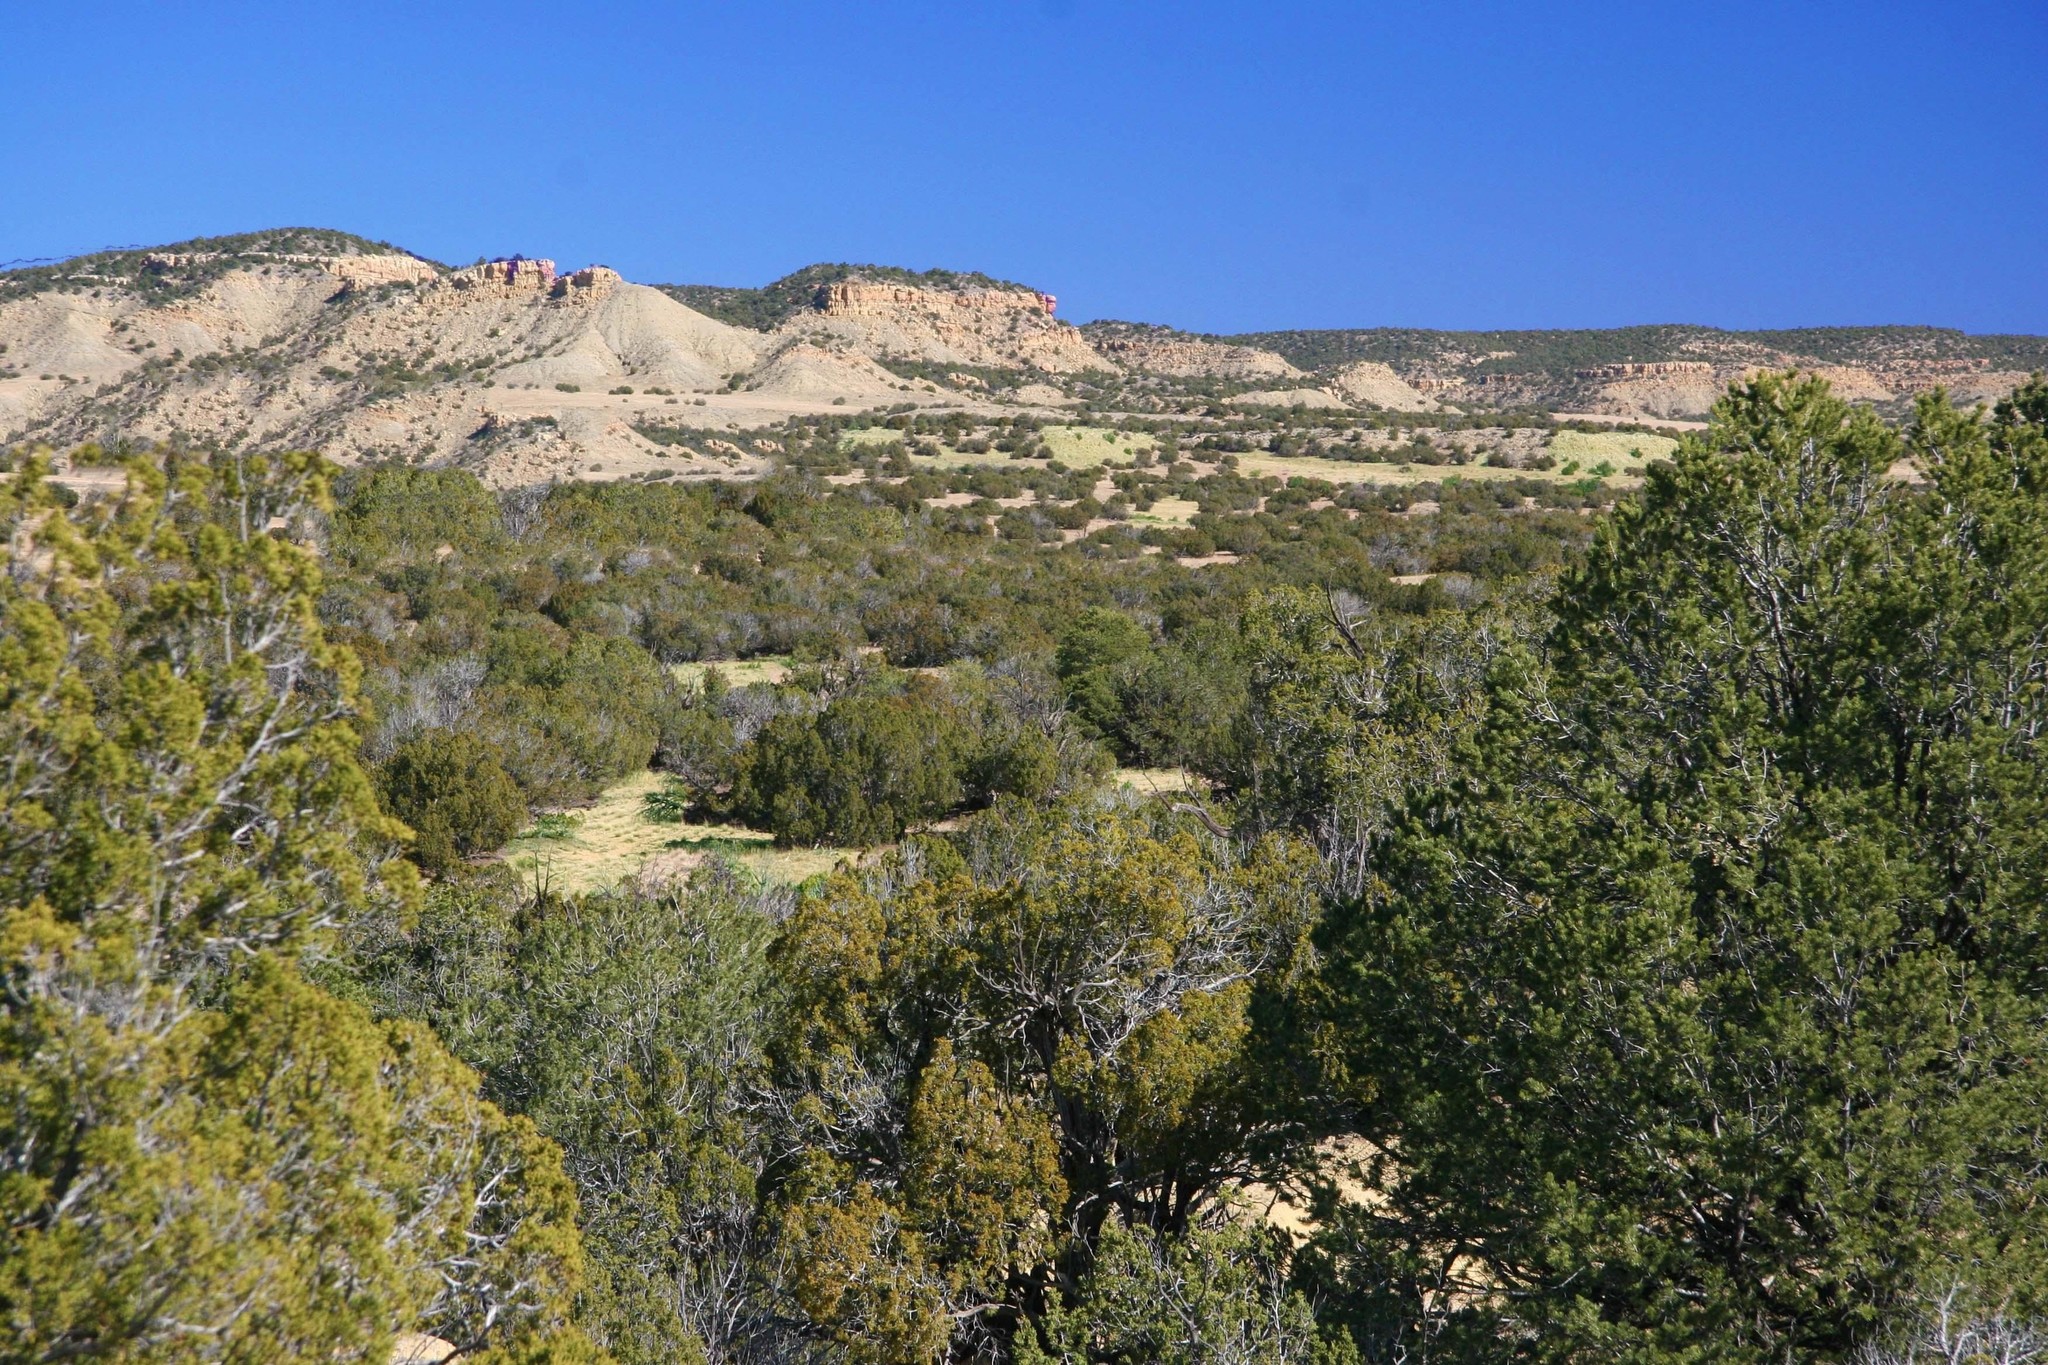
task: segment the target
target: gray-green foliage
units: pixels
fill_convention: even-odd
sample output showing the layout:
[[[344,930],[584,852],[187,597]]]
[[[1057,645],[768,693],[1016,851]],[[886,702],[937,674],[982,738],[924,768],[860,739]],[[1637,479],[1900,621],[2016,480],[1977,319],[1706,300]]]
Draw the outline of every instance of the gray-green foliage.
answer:
[[[1358,1211],[1321,1268],[1370,1341],[1418,1340],[1459,1358],[1747,1361],[1838,1358],[1875,1330],[1888,1306],[1956,1281],[2035,1313],[2045,1291],[2039,1117],[2048,1096],[2036,1059],[2048,1045],[2040,907],[2048,888],[2041,730],[2048,711],[2048,391],[2036,383],[1986,421],[1929,401],[1905,438],[1808,381],[1767,377],[1730,394],[1713,423],[1601,530],[1591,556],[1560,585],[1550,638],[1495,660],[1475,735],[1456,751],[1452,780],[1408,803],[1360,897],[1334,922],[1324,1010],[1326,1075],[1383,1153],[1383,1205]],[[1905,453],[1924,471],[1923,488],[1887,476]]]
[[[383,783],[388,808],[414,830],[414,861],[430,872],[447,872],[461,858],[496,850],[518,832],[527,811],[518,788],[485,743],[469,733],[431,729],[402,744],[384,768]]]
[[[519,1076],[505,1087],[540,1130],[560,1143],[584,1202],[584,1227],[592,1264],[596,1325],[621,1361],[668,1361],[693,1336],[729,1350],[734,1335],[763,1327],[752,1294],[755,1176],[763,1156],[757,1124],[749,1119],[750,1087],[757,1082],[761,1023],[770,1002],[766,965],[774,899],[732,866],[713,862],[683,890],[646,899],[622,893],[568,903],[534,927],[519,946]]]
[[[1109,757],[1071,720],[1050,680],[1025,665],[985,671],[964,665],[940,677],[872,669],[863,663],[840,676],[839,669],[799,668],[788,687],[762,697],[762,689],[705,692],[677,717],[664,753],[695,782],[708,807],[774,833],[779,843],[871,846],[896,840],[908,829],[1006,795],[1039,801],[1070,794],[1098,782],[1108,771]],[[744,746],[734,745],[742,707],[774,710]],[[710,783],[730,772],[730,791],[714,792]]]
[[[1287,1284],[1284,1241],[1269,1230],[1230,1226],[1169,1238],[1111,1223],[1103,1229],[1093,1264],[1075,1292],[1049,1308],[1034,1330],[1019,1334],[1015,1365],[1092,1365],[1096,1362],[1146,1362],[1150,1365],[1343,1365],[1358,1359],[1347,1338],[1320,1335],[1310,1303]]]
[[[758,1113],[762,1019],[773,1002],[765,956],[783,900],[726,863],[712,862],[684,887],[653,895],[624,890],[572,899],[525,901],[504,880],[476,879],[433,888],[417,921],[367,920],[357,924],[350,957],[351,987],[383,1012],[423,1020],[485,1075],[488,1093],[560,1145],[580,1197],[589,1271],[581,1318],[619,1361],[652,1363],[701,1358],[708,1345],[718,1360],[774,1340],[778,1329],[761,1301],[754,1181],[767,1155]]]
[[[380,1023],[300,973],[335,920],[406,915],[412,878],[385,858],[400,829],[379,812],[354,750],[355,660],[326,639],[313,613],[320,564],[304,546],[264,530],[274,516],[300,530],[324,502],[326,470],[315,457],[129,460],[124,491],[71,515],[52,509],[37,459],[0,487],[0,528],[14,548],[0,581],[0,1333],[8,1360],[220,1361],[305,1358],[383,1361],[399,1331],[440,1332],[480,1362],[531,1352],[585,1361],[594,1355],[566,1318],[582,1269],[574,1193],[552,1145],[478,1096],[477,1078],[418,1023]]]

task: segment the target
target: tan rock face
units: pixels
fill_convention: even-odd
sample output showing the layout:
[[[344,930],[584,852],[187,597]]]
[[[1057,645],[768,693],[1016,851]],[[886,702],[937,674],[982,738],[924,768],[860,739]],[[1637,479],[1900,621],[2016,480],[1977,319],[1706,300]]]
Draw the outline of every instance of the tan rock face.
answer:
[[[1810,372],[1828,381],[1837,395],[1852,401],[1889,401],[1898,396],[1894,391],[1868,369],[1850,366],[1822,366],[1813,368]]]
[[[871,357],[1066,373],[1117,368],[1073,327],[1054,319],[1049,297],[1024,289],[933,289],[896,282],[848,279],[821,287],[813,309],[791,318],[778,329],[778,340],[834,338]]]
[[[399,254],[335,256],[300,253],[265,253],[249,258],[258,262],[313,267],[335,276],[351,287],[366,287],[397,282],[416,283],[435,280],[442,272],[430,262]],[[144,269],[167,271],[222,258],[219,253],[153,253],[144,257]]]
[[[441,288],[459,293],[504,298],[539,297],[596,299],[603,296],[624,281],[616,271],[602,266],[591,266],[566,274],[559,274],[552,259],[519,259],[484,263],[451,272],[441,281]]]
[[[1675,362],[1634,362],[1610,364],[1576,370],[1576,378],[1588,380],[1610,380],[1673,377],[1687,377],[1713,374],[1714,367],[1708,362],[1679,361]]]
[[[1426,411],[1437,406],[1414,386],[1405,381],[1390,367],[1381,362],[1359,361],[1340,369],[1332,378],[1332,387],[1354,402],[1396,411]]]
[[[1053,313],[1046,296],[1032,291],[995,289],[939,290],[895,283],[850,279],[833,282],[820,289],[816,307],[830,317],[889,317],[902,310],[956,311],[963,316],[1014,313],[1049,317]]]
[[[436,279],[440,272],[431,264],[412,257],[393,256],[334,257],[322,267],[352,288],[364,288],[393,283],[425,283]]]
[[[1726,380],[1718,377],[1711,366],[1702,366],[1699,370],[1620,379],[1600,385],[1597,401],[1591,405],[1594,411],[1618,416],[1689,419],[1704,416],[1724,392]]]
[[[1182,377],[1212,376],[1221,378],[1253,380],[1299,377],[1303,372],[1277,354],[1247,346],[1186,339],[1135,336],[1104,339],[1094,343],[1097,350],[1123,367]]]

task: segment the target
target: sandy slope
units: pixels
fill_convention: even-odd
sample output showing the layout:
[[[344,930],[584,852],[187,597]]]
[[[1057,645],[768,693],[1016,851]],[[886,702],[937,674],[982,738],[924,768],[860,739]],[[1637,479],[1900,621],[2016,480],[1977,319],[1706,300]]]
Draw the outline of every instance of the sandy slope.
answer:
[[[1054,321],[1032,295],[945,296],[921,289],[859,292],[842,315],[812,309],[773,335],[733,327],[599,267],[558,275],[547,262],[497,263],[411,280],[364,282],[363,262],[308,259],[236,268],[187,297],[157,302],[126,286],[41,294],[0,305],[0,444],[38,440],[61,446],[105,438],[234,440],[318,448],[341,462],[390,457],[462,464],[498,485],[575,476],[619,477],[659,472],[689,478],[756,473],[766,456],[748,446],[702,458],[650,441],[635,428],[652,425],[737,433],[791,417],[910,401],[998,411],[978,382],[964,375],[960,386],[904,379],[875,362],[876,355],[1052,372],[1103,364],[1072,327]]]
[[[1438,406],[1407,383],[1390,367],[1380,362],[1360,361],[1337,370],[1331,378],[1331,388],[1354,402],[1396,411],[1432,411]]]
[[[744,390],[762,398],[788,398],[831,403],[835,398],[864,405],[897,401],[902,380],[867,357],[851,350],[832,350],[807,341],[798,341],[784,347],[749,377]]]
[[[1345,399],[1321,388],[1294,388],[1296,389],[1251,391],[1236,396],[1228,401],[1235,405],[1288,407],[1298,405],[1312,409],[1341,408],[1349,406]]]

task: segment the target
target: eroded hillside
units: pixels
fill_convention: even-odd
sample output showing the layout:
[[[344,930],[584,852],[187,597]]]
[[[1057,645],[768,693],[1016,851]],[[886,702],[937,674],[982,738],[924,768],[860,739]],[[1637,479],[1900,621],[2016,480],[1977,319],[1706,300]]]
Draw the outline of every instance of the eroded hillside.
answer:
[[[580,477],[757,474],[775,451],[765,429],[789,419],[903,406],[950,408],[989,418],[1007,411],[1190,415],[1263,410],[1411,414],[1539,413],[1644,423],[1697,421],[1732,380],[1769,368],[1822,373],[1844,397],[1898,413],[1919,393],[1942,385],[1964,403],[2000,397],[2048,359],[2048,338],[1980,337],[1926,327],[1732,333],[1696,326],[1474,333],[1387,329],[1204,336],[1146,324],[1062,322],[1051,294],[984,275],[847,265],[814,265],[761,288],[633,284],[609,269],[518,257],[454,269],[363,238],[319,229],[287,229],[95,255],[0,275],[0,444],[136,440],[319,448],[342,463],[391,458],[468,467],[498,486]],[[681,429],[708,434],[684,447],[664,434]]]

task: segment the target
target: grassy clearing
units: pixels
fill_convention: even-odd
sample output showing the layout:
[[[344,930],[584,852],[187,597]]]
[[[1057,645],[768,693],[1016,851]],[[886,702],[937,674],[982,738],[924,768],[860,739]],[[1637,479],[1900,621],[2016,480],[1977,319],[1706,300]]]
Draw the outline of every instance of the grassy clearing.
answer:
[[[1647,460],[1666,457],[1676,442],[1667,436],[1608,432],[1557,432],[1550,445],[1561,466],[1549,471],[1521,470],[1474,464],[1460,466],[1374,463],[1252,451],[1237,455],[1239,472],[1249,475],[1319,478],[1340,485],[1403,486],[1455,477],[1476,482],[1523,478],[1564,482],[1579,479],[1603,459],[1615,467],[1610,481],[1617,487],[1630,487],[1638,480],[1623,471]],[[1157,446],[1152,435],[1121,432],[1098,426],[1059,425],[1042,428],[1038,434],[1050,457],[1073,469],[1112,464],[1127,468],[1136,452]],[[911,455],[915,468],[940,470],[1019,464],[1002,451],[968,452],[941,445],[936,455]],[[1141,524],[1185,525],[1193,504],[1169,509],[1164,499],[1150,514],[1131,518]],[[844,439],[851,447],[874,445],[901,439],[901,433],[883,427],[846,432]],[[1041,460],[1021,461],[1026,468],[1042,467]],[[1561,468],[1572,461],[1578,466],[1567,476]],[[1211,466],[1197,464],[1198,473],[1211,473]]]
[[[664,777],[651,771],[637,775],[605,791],[593,805],[582,809],[542,814],[533,827],[506,846],[501,857],[529,880],[543,876],[555,890],[571,894],[602,890],[637,876],[679,877],[714,852],[727,855],[770,884],[796,884],[830,871],[843,861],[859,858],[861,849],[776,849],[769,834],[735,825],[663,824],[645,818],[644,798],[661,787]],[[1168,796],[1205,789],[1204,780],[1179,769],[1117,768],[1109,782],[1146,796]]]
[[[1163,796],[1207,789],[1208,783],[1201,777],[1179,768],[1136,768],[1118,767],[1112,773],[1109,780],[1112,784],[1132,790],[1142,795]]]
[[[607,790],[591,807],[564,813],[566,820],[542,818],[537,827],[508,845],[502,857],[528,877],[545,875],[556,890],[573,893],[603,889],[645,872],[661,876],[680,876],[711,853],[725,852],[769,884],[794,884],[830,870],[841,860],[858,856],[858,850],[836,849],[777,850],[766,833],[729,825],[661,824],[644,818],[644,798],[663,782],[662,775],[648,771]]]
[[[1154,448],[1157,439],[1148,434],[1127,433],[1096,426],[1059,425],[1041,428],[1037,434],[1046,448],[1044,459],[1056,459],[1071,467],[1080,468],[1114,462],[1127,465],[1137,451]],[[1009,453],[992,449],[985,451],[963,451],[939,443],[937,455],[912,455],[913,465],[922,468],[952,468],[986,466],[1006,466],[1015,463]],[[903,440],[903,433],[892,429],[875,427],[846,432],[841,439],[849,447],[873,446]],[[1021,462],[1034,467],[1039,460]]]
[[[1128,519],[1132,524],[1183,527],[1191,524],[1192,518],[1199,510],[1199,504],[1191,500],[1178,498],[1158,498],[1149,510],[1141,512],[1134,511]]]
[[[756,683],[780,684],[789,674],[790,662],[787,656],[764,656],[740,660],[693,661],[670,665],[670,671],[678,680],[688,684],[699,684],[708,670],[716,668],[731,687],[742,687]]]
[[[1154,448],[1158,442],[1149,434],[1120,432],[1101,427],[1063,425],[1042,427],[1038,435],[1048,449],[1050,456],[1074,467],[1082,467],[1112,460],[1127,464],[1136,452]]]
[[[1277,456],[1252,451],[1239,456],[1241,473],[1270,474],[1283,478],[1298,476],[1322,479],[1337,484],[1400,486],[1457,479],[1473,483],[1521,479],[1569,482],[1585,476],[1582,470],[1569,477],[1556,470],[1546,471],[1514,469],[1475,464],[1462,465],[1384,464],[1333,460],[1307,456]],[[1620,474],[1624,457],[1610,457],[1618,472],[1609,482],[1618,487],[1632,486],[1640,480]],[[1651,437],[1633,437],[1636,442],[1657,440]]]
[[[1560,461],[1577,460],[1589,467],[1603,459],[1619,466],[1669,457],[1678,444],[1677,439],[1667,436],[1622,432],[1584,432],[1565,430],[1553,433],[1548,450]]]

